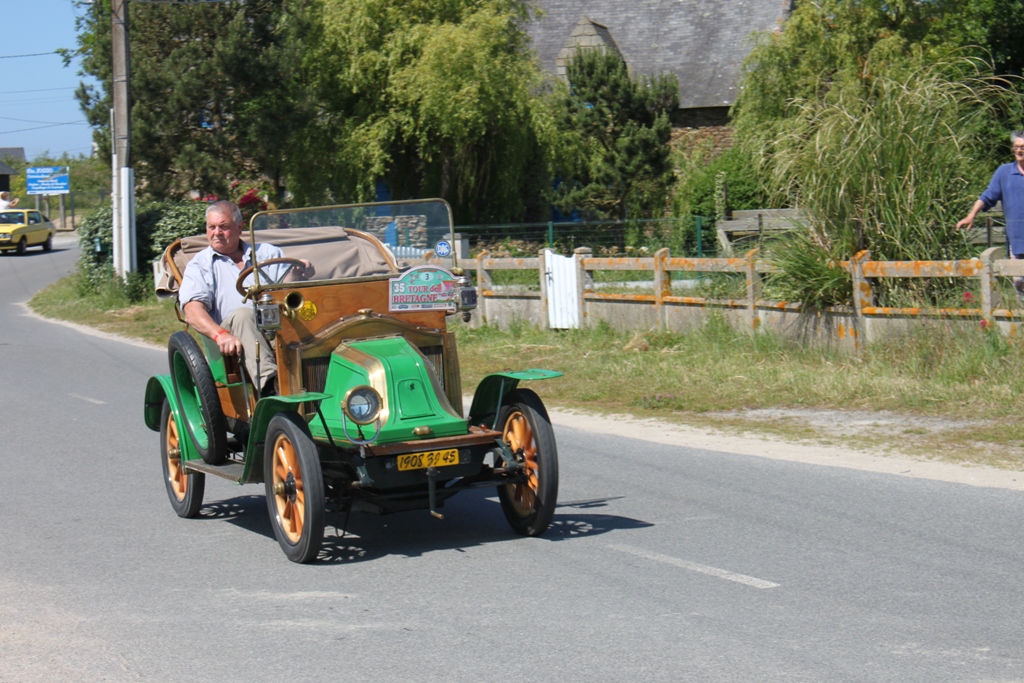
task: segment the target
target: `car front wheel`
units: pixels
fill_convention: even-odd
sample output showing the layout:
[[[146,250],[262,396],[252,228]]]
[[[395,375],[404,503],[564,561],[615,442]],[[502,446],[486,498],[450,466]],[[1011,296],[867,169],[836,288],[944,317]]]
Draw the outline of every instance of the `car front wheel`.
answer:
[[[267,504],[274,534],[286,556],[295,563],[308,563],[315,559],[319,553],[323,538],[325,523],[325,500],[323,476],[316,445],[304,421],[295,412],[282,412],[275,415],[269,423],[265,439],[264,468]]]
[[[552,521],[558,493],[558,465],[556,444],[549,417],[539,397],[529,389],[520,389],[509,393],[505,400],[501,419],[503,440],[525,469],[522,480],[498,486],[499,499],[506,518],[516,533],[528,536],[537,536],[544,533]]]

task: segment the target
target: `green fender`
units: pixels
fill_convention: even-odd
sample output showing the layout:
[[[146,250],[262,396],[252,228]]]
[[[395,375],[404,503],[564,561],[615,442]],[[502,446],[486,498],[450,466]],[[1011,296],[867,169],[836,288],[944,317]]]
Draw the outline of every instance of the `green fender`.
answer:
[[[164,398],[168,400],[175,421],[179,426],[179,446],[182,460],[194,460],[200,457],[196,452],[192,441],[183,427],[184,423],[174,392],[171,375],[155,375],[148,381],[145,393],[144,416],[146,426],[155,431],[159,432],[161,427],[160,422],[162,405]]]
[[[505,372],[488,375],[479,384],[474,395],[469,414],[469,424],[479,424],[484,421],[493,427],[496,422],[499,410],[506,395],[511,391],[515,389],[520,381],[542,380],[560,377],[565,373],[541,369],[530,369],[522,371]]]
[[[252,419],[249,424],[250,428],[244,462],[244,470],[240,483],[251,483],[263,481],[263,465],[264,443],[267,429],[273,416],[280,412],[287,411],[297,411],[300,403],[325,400],[332,398],[331,394],[311,392],[306,392],[287,396],[274,396],[264,398],[257,402]]]

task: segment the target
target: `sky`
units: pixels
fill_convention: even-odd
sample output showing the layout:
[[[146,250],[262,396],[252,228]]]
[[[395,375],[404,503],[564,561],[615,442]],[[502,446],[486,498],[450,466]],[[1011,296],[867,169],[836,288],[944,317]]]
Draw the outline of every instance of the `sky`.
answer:
[[[3,7],[4,38],[0,47],[0,147],[23,147],[29,161],[47,152],[54,157],[66,152],[73,156],[90,154],[92,150],[92,132],[74,96],[74,90],[83,79],[78,73],[80,65],[76,62],[66,68],[60,55],[18,56],[39,53],[48,53],[61,48],[75,49],[76,45],[75,18],[82,13],[71,0],[4,0]]]

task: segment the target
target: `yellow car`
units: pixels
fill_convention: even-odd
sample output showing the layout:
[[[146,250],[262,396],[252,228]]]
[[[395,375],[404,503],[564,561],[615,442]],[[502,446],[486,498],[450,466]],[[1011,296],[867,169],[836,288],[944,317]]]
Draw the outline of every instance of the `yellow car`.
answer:
[[[0,251],[15,250],[18,255],[24,254],[29,246],[40,246],[45,253],[51,250],[55,227],[41,212],[34,210],[8,210],[0,211]]]

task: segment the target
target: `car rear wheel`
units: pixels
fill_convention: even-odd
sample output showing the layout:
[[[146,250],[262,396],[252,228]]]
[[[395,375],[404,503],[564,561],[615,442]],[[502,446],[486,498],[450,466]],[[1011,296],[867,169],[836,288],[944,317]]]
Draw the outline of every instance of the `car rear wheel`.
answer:
[[[27,239],[23,236],[19,241],[16,248],[16,253],[19,255],[25,255],[27,248]]]
[[[205,475],[201,473],[187,472],[181,463],[181,437],[168,400],[164,398],[161,415],[161,449],[164,480],[170,502],[177,515],[184,518],[193,518],[197,516],[202,505],[205,488]]]
[[[525,476],[522,481],[498,486],[499,499],[506,518],[516,533],[528,536],[537,536],[545,532],[552,521],[558,493],[558,467],[556,443],[550,421],[540,398],[531,390],[521,389],[508,393],[502,412],[502,438],[525,468]]]
[[[316,558],[322,545],[325,523],[324,483],[317,448],[304,421],[294,412],[282,412],[275,415],[269,423],[265,439],[264,468],[267,504],[274,534],[286,556],[293,562],[308,563]]]
[[[196,447],[197,451],[205,462],[212,465],[222,464],[226,456],[227,448],[226,423],[211,370],[197,342],[186,332],[176,332],[170,337],[168,350],[170,368],[175,393],[186,430]]]

